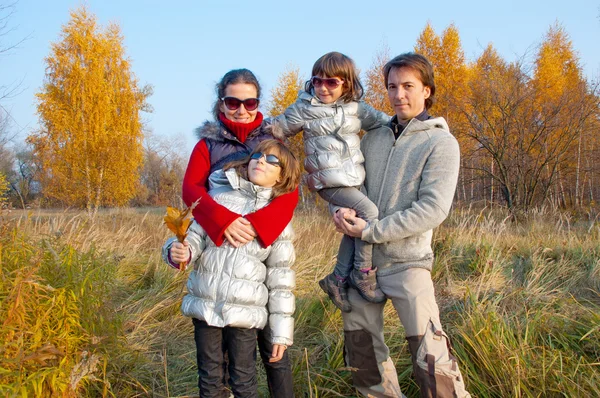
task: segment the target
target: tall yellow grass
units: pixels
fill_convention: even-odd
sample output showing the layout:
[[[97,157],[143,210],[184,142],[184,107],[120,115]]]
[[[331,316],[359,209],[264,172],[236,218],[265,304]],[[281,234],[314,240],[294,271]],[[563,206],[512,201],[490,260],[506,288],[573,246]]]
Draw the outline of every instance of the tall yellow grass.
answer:
[[[170,234],[160,223],[165,209],[125,209],[101,212],[93,222],[80,212],[17,212],[1,217],[0,258],[0,391],[0,396],[65,397],[181,397],[197,395],[195,353],[191,322],[178,313],[186,276],[161,263],[159,249]],[[518,221],[501,210],[456,209],[434,236],[436,257],[433,273],[444,326],[451,336],[471,393],[476,397],[600,396],[600,225],[596,214],[556,213],[543,209],[519,216]],[[340,315],[315,283],[332,269],[340,237],[335,232],[326,214],[317,210],[303,210],[295,214],[297,298],[295,345],[290,348],[297,397],[349,397],[357,395],[343,360],[343,333]],[[392,307],[387,306],[385,332],[405,395],[419,396],[411,377],[410,360],[402,328]],[[260,396],[268,396],[263,372],[259,370]]]

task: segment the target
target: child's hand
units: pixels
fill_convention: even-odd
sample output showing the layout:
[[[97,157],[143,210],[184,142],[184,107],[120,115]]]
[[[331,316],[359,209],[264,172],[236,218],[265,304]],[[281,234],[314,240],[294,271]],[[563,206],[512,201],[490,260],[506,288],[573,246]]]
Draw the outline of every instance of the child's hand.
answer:
[[[173,243],[170,249],[170,256],[172,261],[178,263],[186,263],[189,261],[190,257],[189,242],[188,244],[187,239],[184,243],[176,242]]]
[[[284,345],[274,344],[273,346],[273,350],[269,362],[277,362],[282,359],[283,356],[287,347]]]

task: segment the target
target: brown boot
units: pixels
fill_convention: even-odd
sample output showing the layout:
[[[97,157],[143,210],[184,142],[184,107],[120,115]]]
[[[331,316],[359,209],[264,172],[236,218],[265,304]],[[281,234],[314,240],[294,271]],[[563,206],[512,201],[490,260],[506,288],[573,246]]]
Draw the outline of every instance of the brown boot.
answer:
[[[323,291],[327,293],[329,297],[337,308],[344,312],[350,312],[352,308],[348,300],[347,292],[348,284],[345,280],[339,280],[333,273],[326,276],[326,277],[319,281],[319,285]]]
[[[383,303],[386,299],[385,295],[377,285],[376,272],[377,268],[371,269],[366,272],[358,269],[352,269],[352,270],[349,276],[349,281],[352,286],[356,288],[361,296],[367,301],[375,303]]]

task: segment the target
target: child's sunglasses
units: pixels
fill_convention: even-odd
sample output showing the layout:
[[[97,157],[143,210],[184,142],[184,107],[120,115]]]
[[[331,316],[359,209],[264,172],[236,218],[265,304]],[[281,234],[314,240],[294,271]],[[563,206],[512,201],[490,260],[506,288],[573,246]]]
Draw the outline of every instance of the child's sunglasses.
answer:
[[[332,90],[336,89],[338,86],[344,83],[344,81],[336,78],[322,78],[315,76],[314,75],[311,79],[311,83],[312,83],[314,87],[318,88],[325,84],[326,89]]]
[[[259,98],[248,98],[244,100],[241,100],[235,97],[225,97],[221,98],[228,110],[236,110],[240,108],[242,103],[247,111],[253,111],[257,109],[259,105]]]
[[[267,163],[274,166],[279,166],[280,168],[280,161],[278,157],[274,155],[270,154],[264,154],[261,152],[256,152],[252,154],[250,158],[254,160],[259,160],[264,156]]]

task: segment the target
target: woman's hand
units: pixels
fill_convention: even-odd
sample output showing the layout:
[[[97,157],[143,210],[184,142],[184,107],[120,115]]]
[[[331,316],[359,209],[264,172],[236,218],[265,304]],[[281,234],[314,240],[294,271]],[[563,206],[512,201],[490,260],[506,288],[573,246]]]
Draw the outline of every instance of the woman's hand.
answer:
[[[269,362],[277,362],[282,359],[283,356],[287,348],[288,347],[284,345],[274,344],[273,346],[273,350]]]
[[[178,242],[174,242],[171,246],[170,251],[170,257],[172,261],[178,264],[183,263],[187,263],[190,258],[190,253],[189,244],[186,240],[182,243]]]
[[[249,221],[242,217],[239,217],[231,223],[225,231],[224,235],[231,245],[237,248],[253,240],[257,235],[255,229]]]

